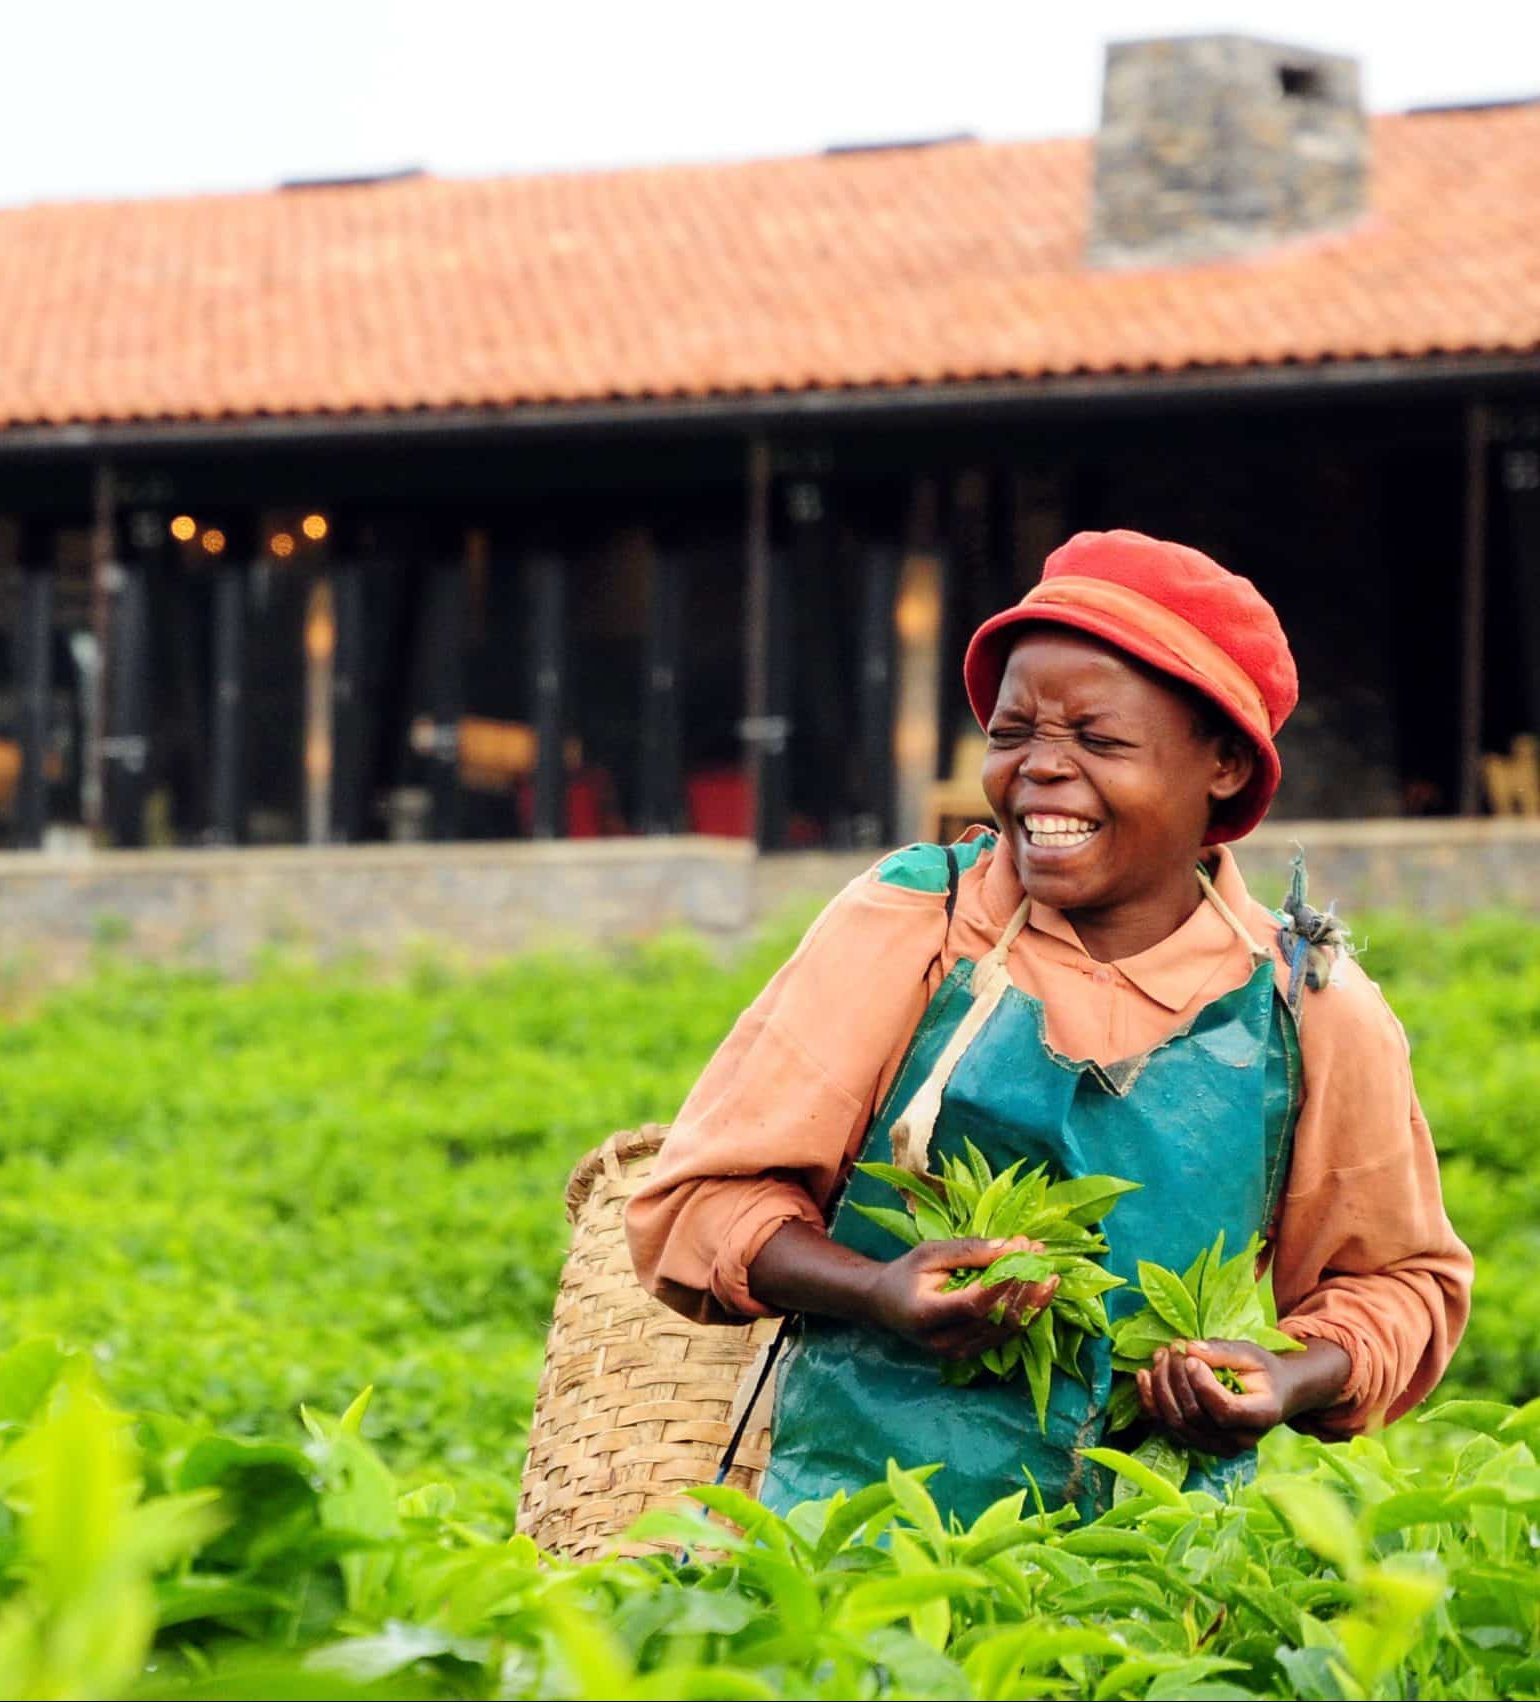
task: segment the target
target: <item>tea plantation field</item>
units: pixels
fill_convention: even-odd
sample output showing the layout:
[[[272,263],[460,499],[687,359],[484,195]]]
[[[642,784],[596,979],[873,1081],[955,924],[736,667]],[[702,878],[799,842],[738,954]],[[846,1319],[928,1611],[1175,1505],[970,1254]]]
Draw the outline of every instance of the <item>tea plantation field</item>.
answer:
[[[1344,1451],[1288,1439],[1259,1485],[1230,1509],[1130,1477],[1130,1499],[1083,1532],[1003,1511],[971,1534],[941,1530],[918,1479],[904,1478],[790,1528],[732,1506],[760,1542],[715,1561],[548,1565],[506,1534],[548,1310],[562,1252],[561,1186],[575,1157],[612,1129],[669,1115],[718,1037],[795,940],[787,927],[729,966],[677,938],[612,957],[531,959],[476,973],[427,964],[403,979],[277,961],[241,985],[116,963],[0,1026],[0,1499],[0,1694],[28,1695],[412,1695],[611,1696],[1540,1696],[1539,1415],[1522,1406],[1540,1387],[1540,1171],[1529,1158],[1540,1085],[1540,924],[1491,917],[1446,930],[1367,924],[1365,961],[1406,1022],[1456,1224],[1479,1254],[1476,1322],[1441,1394],[1479,1401]],[[699,1555],[698,1532],[666,1531]]]

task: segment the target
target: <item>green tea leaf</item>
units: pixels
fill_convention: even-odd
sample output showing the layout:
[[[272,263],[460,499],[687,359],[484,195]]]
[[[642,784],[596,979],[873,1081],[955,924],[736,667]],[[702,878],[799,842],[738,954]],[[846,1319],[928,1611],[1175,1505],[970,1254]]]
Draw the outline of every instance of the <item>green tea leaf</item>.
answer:
[[[1094,1175],[1068,1179],[1052,1184],[1047,1190],[1044,1204],[1084,1226],[1099,1222],[1120,1198],[1131,1192],[1140,1190],[1144,1184],[1110,1176]]]
[[[1166,1320],[1149,1309],[1131,1316],[1114,1327],[1112,1337],[1114,1352],[1120,1357],[1142,1365],[1147,1363],[1159,1349],[1178,1339],[1179,1331]]]
[[[1054,1273],[1054,1262],[1045,1255],[1028,1252],[1013,1252],[1001,1256],[984,1269],[978,1280],[982,1286],[993,1287],[1015,1281],[1033,1284],[1042,1282]]]
[[[1268,1501],[1301,1543],[1337,1567],[1345,1578],[1355,1576],[1363,1563],[1363,1544],[1356,1523],[1342,1499],[1331,1490],[1312,1479],[1294,1477],[1268,1483],[1263,1490]]]
[[[999,1209],[1010,1194],[1020,1165],[1019,1161],[997,1175],[983,1188],[973,1212],[970,1228],[971,1234],[982,1237],[996,1236],[1000,1233],[994,1226],[994,1219]]]
[[[843,1629],[857,1632],[905,1618],[932,1602],[953,1598],[987,1585],[986,1574],[972,1568],[936,1566],[932,1571],[904,1576],[881,1577],[863,1581],[853,1588],[835,1612],[835,1623]]]
[[[1138,1264],[1139,1286],[1151,1308],[1175,1331],[1178,1338],[1201,1337],[1194,1298],[1181,1279],[1172,1272],[1148,1261],[1140,1260]]]
[[[893,1164],[866,1161],[856,1164],[855,1169],[878,1180],[885,1182],[904,1195],[925,1201],[935,1209],[944,1213],[946,1206],[944,1185],[929,1177],[924,1177]]]
[[[1152,1497],[1160,1506],[1183,1507],[1185,1503],[1180,1492],[1161,1475],[1135,1456],[1117,1449],[1105,1447],[1090,1447],[1078,1450],[1083,1457],[1103,1466],[1132,1483],[1136,1489]]]
[[[919,1226],[909,1213],[893,1208],[874,1207],[852,1202],[854,1210],[902,1242],[905,1246],[912,1247],[920,1244],[922,1238]]]

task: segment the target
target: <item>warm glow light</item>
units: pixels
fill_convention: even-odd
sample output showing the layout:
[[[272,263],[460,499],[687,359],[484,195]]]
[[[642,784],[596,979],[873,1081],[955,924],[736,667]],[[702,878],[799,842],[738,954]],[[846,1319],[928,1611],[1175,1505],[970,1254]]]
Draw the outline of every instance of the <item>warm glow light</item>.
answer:
[[[316,542],[326,538],[329,528],[328,522],[325,516],[318,513],[310,513],[303,518],[301,528],[306,538]]]
[[[227,542],[226,535],[220,530],[216,528],[209,528],[202,533],[201,544],[205,552],[211,555],[219,555],[225,550]]]
[[[197,533],[197,525],[195,519],[189,515],[182,514],[175,517],[171,520],[169,529],[172,537],[181,542],[190,542]]]
[[[279,532],[272,537],[269,542],[269,551],[275,558],[285,559],[293,555],[296,547],[295,539],[289,532]]]
[[[895,624],[900,637],[907,644],[916,645],[933,640],[939,635],[941,620],[941,604],[938,587],[934,584],[918,581],[904,589],[898,600],[895,612]]]
[[[336,626],[329,595],[316,595],[307,613],[304,630],[304,643],[307,656],[312,664],[317,665],[327,662],[334,656],[336,645]]]

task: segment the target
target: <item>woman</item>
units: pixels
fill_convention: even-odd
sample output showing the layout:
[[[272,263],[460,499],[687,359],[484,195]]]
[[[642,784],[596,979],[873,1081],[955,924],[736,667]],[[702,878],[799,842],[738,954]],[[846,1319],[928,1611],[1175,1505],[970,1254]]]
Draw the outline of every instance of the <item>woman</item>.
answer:
[[[1250,1471],[1260,1436],[1283,1421],[1344,1437],[1396,1418],[1436,1385],[1465,1326],[1472,1262],[1444,1216],[1432,1143],[1414,1094],[1404,1034],[1375,987],[1351,961],[1335,963],[1250,897],[1227,845],[1261,821],[1281,777],[1274,737],[1298,698],[1294,663],[1274,612],[1252,585],[1195,550],[1128,532],[1080,534],[1048,558],[1040,585],[975,633],[964,665],[970,702],[988,737],[983,784],[1000,830],[896,853],[838,895],[725,1041],[692,1092],[627,1222],[640,1279],[669,1305],[703,1322],[801,1314],[779,1372],[765,1501],[779,1509],[880,1478],[887,1462],[945,1464],[932,1490],[965,1520],[1032,1477],[1047,1501],[1097,1511],[1111,1487],[1077,1452],[1101,1439],[1111,1376],[1107,1343],[1093,1343],[1087,1388],[1056,1373],[1045,1434],[1020,1383],[942,1387],[936,1360],[971,1356],[1000,1341],[1028,1308],[1052,1303],[1052,1286],[1013,1288],[998,1322],[999,1291],[944,1288],[952,1269],[986,1265],[1001,1249],[976,1240],[901,1246],[852,1208],[887,1192],[851,1167],[858,1158],[927,1162],[972,1140],[997,1170],[1020,1157],[1063,1174],[1109,1173],[1141,1183],[1107,1218],[1108,1268],[1133,1282],[1140,1258],[1183,1269],[1223,1229],[1230,1249],[1267,1236],[1281,1327],[1304,1347],[1291,1355],[1218,1340],[1162,1354],[1138,1382],[1146,1422],[1218,1462],[1208,1487]],[[1113,1318],[1140,1304],[1130,1287],[1107,1297]],[[1245,1389],[1234,1394],[1213,1373],[1230,1366]]]

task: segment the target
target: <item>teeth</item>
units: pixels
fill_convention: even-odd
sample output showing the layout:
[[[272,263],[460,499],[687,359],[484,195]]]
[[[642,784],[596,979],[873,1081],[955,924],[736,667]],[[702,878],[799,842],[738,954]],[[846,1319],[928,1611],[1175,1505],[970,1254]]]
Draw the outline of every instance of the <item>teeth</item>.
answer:
[[[1032,814],[1023,818],[1031,845],[1049,848],[1072,848],[1086,843],[1098,830],[1100,824],[1081,818],[1050,814]]]
[[[1028,831],[1036,833],[1088,833],[1094,831],[1099,824],[1087,819],[1057,814],[1029,814],[1024,818]]]

